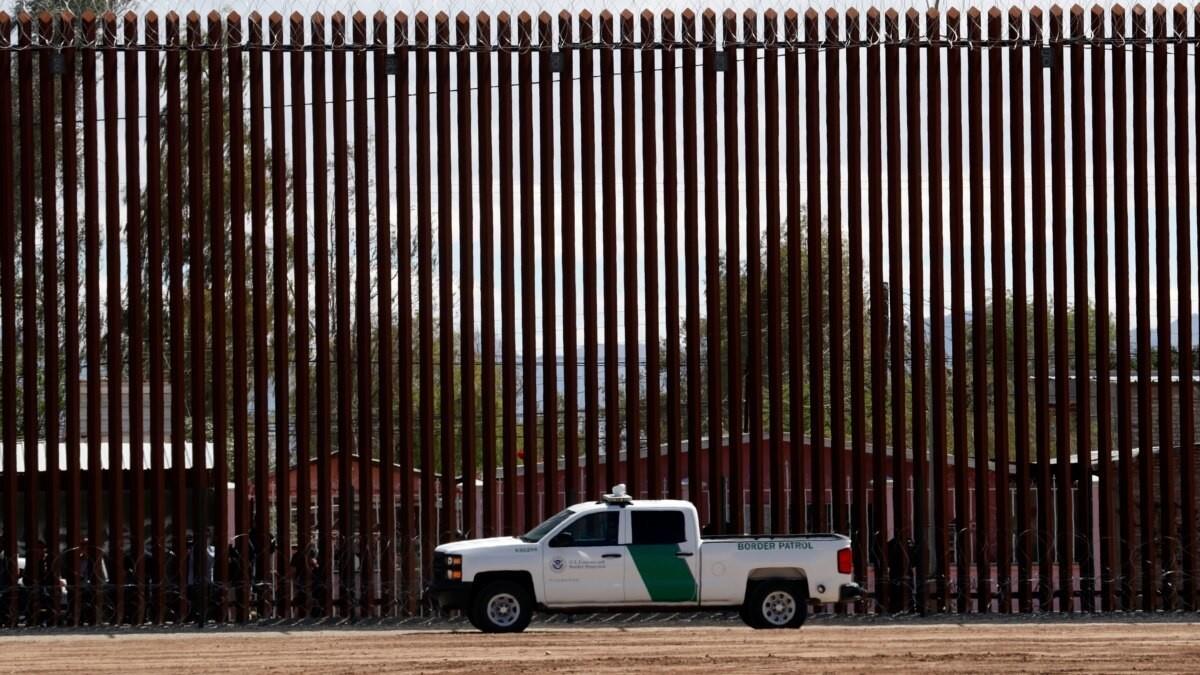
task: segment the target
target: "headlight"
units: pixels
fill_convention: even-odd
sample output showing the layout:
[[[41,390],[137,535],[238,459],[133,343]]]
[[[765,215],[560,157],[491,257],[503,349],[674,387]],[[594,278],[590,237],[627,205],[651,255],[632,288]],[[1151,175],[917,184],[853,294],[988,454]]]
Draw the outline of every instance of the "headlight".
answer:
[[[452,580],[462,580],[462,555],[449,555],[446,559],[447,566],[446,573],[446,578]]]

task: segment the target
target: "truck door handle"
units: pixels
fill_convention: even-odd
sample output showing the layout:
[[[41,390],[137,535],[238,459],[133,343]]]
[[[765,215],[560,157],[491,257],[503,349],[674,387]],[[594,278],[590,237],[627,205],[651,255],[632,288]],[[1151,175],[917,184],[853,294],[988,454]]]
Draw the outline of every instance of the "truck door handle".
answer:
[[[693,552],[688,552],[680,551],[675,553],[676,557],[689,557],[693,556]]]
[[[621,554],[617,553],[608,553],[606,554],[602,554],[602,558],[621,558],[622,556]]]

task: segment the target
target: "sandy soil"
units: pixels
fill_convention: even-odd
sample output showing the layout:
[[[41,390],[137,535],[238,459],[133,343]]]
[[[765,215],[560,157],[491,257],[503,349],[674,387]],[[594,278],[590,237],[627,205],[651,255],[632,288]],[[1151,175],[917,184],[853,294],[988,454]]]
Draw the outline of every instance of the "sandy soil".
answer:
[[[541,625],[520,636],[493,636],[462,630],[314,629],[160,633],[20,634],[0,636],[0,671],[29,673],[57,671],[120,672],[288,672],[303,671],[348,672],[376,671],[513,673],[522,671],[607,673],[716,672],[934,671],[955,672],[1111,672],[1115,671],[1196,672],[1200,667],[1200,623],[1077,623],[1073,621],[1011,624],[815,624],[798,631],[754,631],[738,626],[637,626],[621,627]]]

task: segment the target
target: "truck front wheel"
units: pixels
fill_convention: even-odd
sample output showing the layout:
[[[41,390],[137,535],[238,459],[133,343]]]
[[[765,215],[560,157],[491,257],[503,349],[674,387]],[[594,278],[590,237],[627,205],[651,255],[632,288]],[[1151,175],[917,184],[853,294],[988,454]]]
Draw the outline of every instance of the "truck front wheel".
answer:
[[[533,611],[533,601],[527,589],[521,585],[511,581],[499,580],[488,584],[476,594],[470,610],[470,619],[472,624],[483,632],[492,633],[521,632],[529,625]]]
[[[804,582],[776,581],[764,581],[755,585],[748,595],[741,612],[742,619],[752,628],[799,628],[805,621],[808,609],[808,593]]]

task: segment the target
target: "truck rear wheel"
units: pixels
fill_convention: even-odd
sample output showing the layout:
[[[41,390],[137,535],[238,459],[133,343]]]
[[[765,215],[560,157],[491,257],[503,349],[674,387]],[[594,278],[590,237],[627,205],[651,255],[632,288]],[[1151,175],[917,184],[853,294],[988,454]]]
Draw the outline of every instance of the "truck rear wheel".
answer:
[[[522,632],[529,625],[533,611],[533,603],[531,595],[525,587],[512,581],[499,580],[488,584],[476,594],[470,610],[470,622],[482,632],[493,633]]]
[[[742,620],[752,628],[761,629],[790,628],[799,628],[806,620],[808,608],[808,598],[807,587],[803,582],[777,581],[768,580],[756,584],[749,594],[741,611]]]

